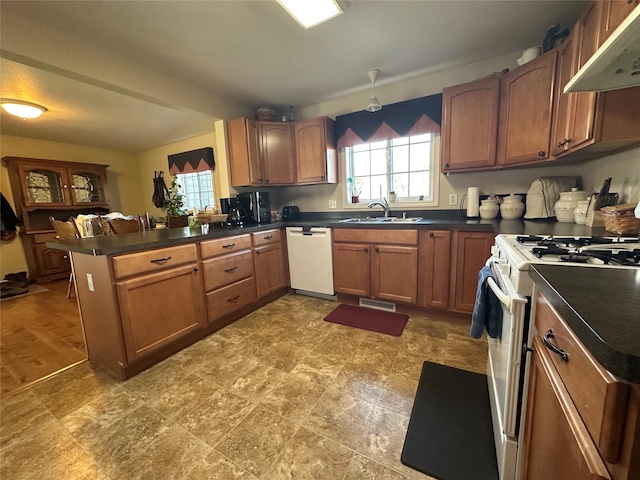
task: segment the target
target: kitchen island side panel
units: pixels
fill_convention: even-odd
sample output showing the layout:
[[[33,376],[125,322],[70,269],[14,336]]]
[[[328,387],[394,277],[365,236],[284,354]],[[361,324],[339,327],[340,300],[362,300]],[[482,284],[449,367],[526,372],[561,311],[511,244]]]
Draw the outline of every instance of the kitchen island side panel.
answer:
[[[72,253],[74,271],[79,308],[86,342],[88,358],[94,365],[99,365],[117,378],[122,380],[126,377],[123,367],[127,362],[119,310],[117,294],[112,282],[111,261],[109,256],[95,256],[84,254]],[[91,287],[88,274],[91,276],[92,288]]]

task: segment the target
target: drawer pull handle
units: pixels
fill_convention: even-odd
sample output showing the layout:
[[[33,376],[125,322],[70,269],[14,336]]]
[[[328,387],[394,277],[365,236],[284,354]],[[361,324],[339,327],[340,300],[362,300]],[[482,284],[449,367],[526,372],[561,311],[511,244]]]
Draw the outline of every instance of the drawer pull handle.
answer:
[[[227,300],[229,302],[236,302],[240,297],[240,295],[237,295]]]
[[[229,249],[229,248],[233,248],[235,245],[235,243],[230,243],[232,244],[227,244],[222,246],[222,248]]]
[[[193,270],[193,272],[198,272],[199,270],[199,268],[198,267],[194,267]]]
[[[548,329],[547,333],[544,335],[543,340],[544,345],[549,349],[554,352],[561,356],[562,360],[566,362],[568,361],[568,354],[563,350],[558,347],[552,343],[548,340],[554,337],[552,330]]]
[[[273,235],[268,235],[270,236],[265,236],[264,238],[265,240],[272,239],[273,237]]]
[[[230,273],[236,270],[237,268],[238,267],[233,267],[231,268],[223,270],[228,273]]]
[[[171,256],[167,256],[167,257],[160,258],[158,259],[150,260],[151,263],[159,263],[167,261],[171,259],[172,258]]]

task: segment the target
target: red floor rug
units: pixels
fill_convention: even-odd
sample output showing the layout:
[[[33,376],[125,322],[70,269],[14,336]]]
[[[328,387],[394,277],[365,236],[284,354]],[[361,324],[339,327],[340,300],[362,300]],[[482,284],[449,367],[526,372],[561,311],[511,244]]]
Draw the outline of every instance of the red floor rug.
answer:
[[[339,304],[329,315],[324,318],[325,321],[390,335],[395,336],[400,336],[408,320],[409,316],[404,314],[400,314],[343,304]]]

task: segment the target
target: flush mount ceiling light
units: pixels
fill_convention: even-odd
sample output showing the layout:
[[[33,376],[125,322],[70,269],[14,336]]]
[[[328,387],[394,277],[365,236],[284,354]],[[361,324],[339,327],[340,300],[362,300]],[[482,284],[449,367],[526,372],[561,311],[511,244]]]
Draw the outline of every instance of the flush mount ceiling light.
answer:
[[[25,119],[30,119],[38,117],[48,110],[44,107],[37,104],[20,100],[6,99],[2,98],[0,102],[1,107],[9,114]]]
[[[305,28],[310,28],[343,13],[345,8],[343,3],[338,0],[277,0],[286,11],[292,16]]]
[[[372,95],[366,108],[367,111],[372,112],[376,112],[383,108],[382,106],[377,98],[375,94],[375,82],[380,72],[381,71],[377,69],[373,69],[368,72],[369,79],[370,79],[372,83]]]

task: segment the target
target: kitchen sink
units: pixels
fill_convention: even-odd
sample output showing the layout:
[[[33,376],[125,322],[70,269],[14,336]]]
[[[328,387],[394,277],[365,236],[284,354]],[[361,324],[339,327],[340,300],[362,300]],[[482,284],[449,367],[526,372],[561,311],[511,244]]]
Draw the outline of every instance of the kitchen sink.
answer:
[[[422,220],[422,217],[410,217],[406,218],[396,217],[361,217],[357,218],[350,218],[339,221],[342,223],[413,223]]]

